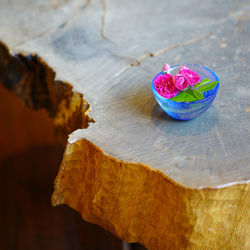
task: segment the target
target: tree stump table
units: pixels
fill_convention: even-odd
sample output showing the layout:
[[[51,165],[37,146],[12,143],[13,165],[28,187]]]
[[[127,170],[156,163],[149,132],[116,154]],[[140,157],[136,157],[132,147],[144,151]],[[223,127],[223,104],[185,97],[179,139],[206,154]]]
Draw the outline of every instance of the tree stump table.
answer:
[[[202,3],[195,1],[134,1],[100,0],[72,1],[58,0],[34,1],[5,1],[0,2],[0,38],[2,42],[0,46],[0,82],[11,91],[28,107],[35,110],[45,109],[54,125],[56,136],[65,147],[60,169],[54,184],[53,205],[66,204],[80,213],[84,220],[97,224],[128,242],[140,242],[149,249],[250,249],[250,183],[250,130],[249,51],[250,5],[248,1],[207,1]],[[199,118],[186,122],[180,122],[169,118],[158,106],[151,91],[150,82],[165,62],[170,64],[191,63],[206,65],[219,75],[221,86],[218,95],[212,107]]]

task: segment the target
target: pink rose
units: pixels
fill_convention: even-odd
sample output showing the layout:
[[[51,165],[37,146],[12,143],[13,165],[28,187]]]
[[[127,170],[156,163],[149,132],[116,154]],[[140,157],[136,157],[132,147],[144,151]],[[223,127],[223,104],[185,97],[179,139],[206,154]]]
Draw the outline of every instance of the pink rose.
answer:
[[[187,88],[188,86],[188,82],[185,77],[184,75],[180,74],[176,74],[175,76],[174,74],[173,81],[174,83],[176,88],[179,90],[181,90],[181,91]]]
[[[186,66],[182,66],[181,68],[180,66],[179,73],[182,74],[184,76],[188,84],[188,85],[193,86],[200,81],[200,79],[199,75],[195,72],[191,70]]]
[[[154,85],[157,92],[157,93],[163,97],[168,99],[175,96],[179,91],[175,86],[174,84],[172,75],[168,74],[161,75],[161,74],[157,76],[154,81]]]
[[[170,68],[170,65],[168,64],[164,64],[163,67],[163,71],[167,72]]]

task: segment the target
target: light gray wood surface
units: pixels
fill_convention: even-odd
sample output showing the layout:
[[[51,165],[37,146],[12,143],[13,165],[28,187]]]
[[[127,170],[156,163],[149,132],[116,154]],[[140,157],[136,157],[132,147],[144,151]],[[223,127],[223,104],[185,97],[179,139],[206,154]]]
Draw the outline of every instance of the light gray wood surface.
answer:
[[[104,152],[122,160],[132,162],[141,162],[161,171],[175,181],[187,186],[199,188],[211,186],[220,186],[238,182],[248,182],[250,178],[250,63],[250,30],[250,4],[248,0],[232,1],[142,1],[95,0],[89,1],[9,1],[5,0],[0,2],[0,39],[8,45],[14,52],[21,51],[36,53],[44,59],[57,73],[57,78],[71,83],[75,90],[82,93],[91,106],[90,116],[96,121],[87,128],[75,131],[70,135],[69,142],[82,138],[86,138],[101,148]],[[182,122],[171,119],[157,105],[150,87],[151,80],[166,62],[170,64],[198,63],[213,69],[219,77],[221,85],[218,95],[210,109],[200,117],[192,121]]]

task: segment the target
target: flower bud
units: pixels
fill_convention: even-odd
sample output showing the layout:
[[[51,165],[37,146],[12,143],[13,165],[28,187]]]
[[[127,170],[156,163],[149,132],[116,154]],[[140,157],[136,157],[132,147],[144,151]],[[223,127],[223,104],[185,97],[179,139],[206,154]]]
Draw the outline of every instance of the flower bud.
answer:
[[[170,69],[170,65],[168,64],[164,64],[163,67],[163,71],[166,72]]]

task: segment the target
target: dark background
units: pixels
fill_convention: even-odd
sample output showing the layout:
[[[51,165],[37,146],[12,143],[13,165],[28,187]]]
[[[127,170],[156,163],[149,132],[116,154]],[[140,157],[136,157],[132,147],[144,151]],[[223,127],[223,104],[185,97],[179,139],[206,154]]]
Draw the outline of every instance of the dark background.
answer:
[[[28,109],[18,100],[16,96],[7,90],[0,83],[0,112],[1,116],[0,125],[0,250],[45,250],[103,250],[117,250],[122,249],[126,250],[135,249],[146,249],[138,244],[127,244],[108,232],[96,225],[85,222],[77,212],[65,205],[56,207],[52,207],[51,202],[51,195],[53,191],[53,183],[58,171],[65,147],[57,143],[54,137],[52,120],[48,116],[44,110],[34,111]]]

